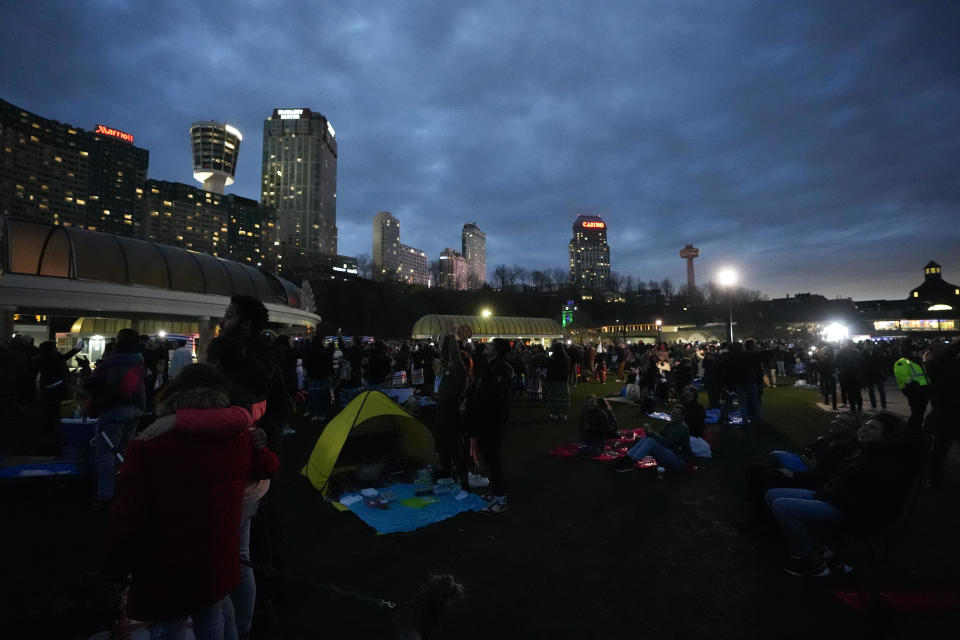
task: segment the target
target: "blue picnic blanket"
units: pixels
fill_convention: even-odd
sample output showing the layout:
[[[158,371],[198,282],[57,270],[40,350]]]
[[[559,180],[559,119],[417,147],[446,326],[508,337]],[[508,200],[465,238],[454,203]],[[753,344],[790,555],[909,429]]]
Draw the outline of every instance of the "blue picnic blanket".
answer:
[[[47,476],[74,476],[87,475],[88,473],[76,464],[69,462],[51,462],[47,463],[40,463],[26,464],[0,468],[0,478],[38,477]]]
[[[720,409],[708,409],[705,413],[705,424],[718,424],[720,413]],[[743,423],[741,414],[735,410],[728,413],[728,421],[732,424],[741,424]]]
[[[720,409],[709,409],[705,411],[705,424],[717,424],[719,420]],[[658,420],[669,421],[671,417],[669,413],[655,411],[647,414],[647,416]],[[742,424],[742,418],[739,412],[735,411],[731,411],[728,415],[728,420],[730,424]]]
[[[444,494],[419,497],[415,495],[415,490],[423,485],[411,484],[394,484],[380,490],[381,494],[391,492],[396,495],[396,499],[390,501],[388,509],[373,508],[366,506],[363,499],[346,506],[367,524],[382,534],[412,531],[449,518],[463,512],[480,510],[487,504],[480,496],[470,493],[460,501],[455,499],[458,489]],[[361,494],[350,493],[340,496],[341,504],[343,500],[350,502]]]

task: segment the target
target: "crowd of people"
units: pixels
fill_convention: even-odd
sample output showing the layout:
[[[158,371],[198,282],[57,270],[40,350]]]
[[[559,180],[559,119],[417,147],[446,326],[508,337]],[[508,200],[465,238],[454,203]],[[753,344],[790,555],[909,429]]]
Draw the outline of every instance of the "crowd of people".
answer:
[[[786,571],[801,576],[827,576],[832,553],[824,525],[877,526],[899,514],[912,482],[923,469],[928,485],[940,486],[947,450],[958,436],[960,343],[866,342],[837,345],[770,342],[575,345],[557,340],[547,347],[503,340],[474,341],[469,326],[451,327],[438,344],[352,340],[338,334],[333,340],[269,337],[267,309],[256,299],[235,295],[221,320],[220,336],[197,348],[202,364],[194,364],[193,347],[183,342],[170,343],[122,329],[93,368],[79,353],[82,343],[62,354],[53,341],[38,346],[20,337],[0,352],[2,406],[6,416],[34,403],[42,409],[42,430],[55,431],[62,403],[73,395],[78,412],[97,419],[94,459],[97,476],[96,504],[111,507],[107,572],[129,586],[128,614],[152,623],[152,638],[177,637],[190,617],[197,638],[243,638],[250,632],[255,602],[269,602],[269,585],[262,582],[259,600],[253,563],[281,568],[279,519],[269,490],[284,432],[288,432],[297,394],[304,395],[303,418],[325,423],[360,392],[407,381],[421,394],[435,397],[438,407],[432,424],[437,446],[436,478],[453,477],[464,487],[487,489],[486,515],[507,511],[507,488],[502,455],[512,401],[519,396],[541,404],[545,420],[564,422],[572,415],[570,389],[615,377],[646,414],[661,406],[669,411],[669,422],[659,431],[649,430],[612,467],[627,472],[648,455],[665,469],[685,468],[692,458],[690,439],[704,436],[706,408],[719,410],[722,425],[737,401],[744,428],[754,430],[763,424],[762,395],[786,376],[819,389],[825,404],[839,411],[826,434],[798,453],[776,452],[747,469],[748,500],[759,520],[778,524],[791,551]],[[621,433],[616,414],[603,394],[588,394],[578,422],[582,456],[602,454],[604,441]],[[885,379],[893,376],[911,408],[908,421],[886,412]],[[928,457],[923,446],[923,418],[934,447]],[[864,412],[862,390],[869,398],[872,414]],[[72,373],[66,363],[75,356],[78,367]]]

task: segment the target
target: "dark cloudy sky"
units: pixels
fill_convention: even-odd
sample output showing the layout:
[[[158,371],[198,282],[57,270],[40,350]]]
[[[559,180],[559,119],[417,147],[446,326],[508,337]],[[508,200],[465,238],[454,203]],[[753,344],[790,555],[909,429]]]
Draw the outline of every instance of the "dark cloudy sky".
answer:
[[[488,265],[520,263],[531,268],[565,267],[572,223],[578,211],[599,213],[608,221],[613,270],[644,279],[686,278],[678,250],[690,241],[703,250],[696,267],[702,281],[727,264],[738,268],[743,285],[774,297],[806,291],[859,298],[900,298],[922,280],[922,267],[931,258],[943,264],[945,279],[960,283],[960,3],[905,1],[635,0],[631,1],[349,2],[138,2],[85,0],[81,2],[5,2],[0,9],[0,96],[32,112],[88,129],[100,122],[131,132],[150,153],[150,178],[192,182],[188,130],[192,120],[224,119],[244,132],[235,193],[258,199],[263,119],[276,107],[307,107],[326,115],[336,129],[339,146],[338,221],[341,254],[371,253],[371,217],[386,208],[401,220],[401,242],[425,249],[433,260],[445,246],[459,248],[461,223],[474,220],[488,235]]]

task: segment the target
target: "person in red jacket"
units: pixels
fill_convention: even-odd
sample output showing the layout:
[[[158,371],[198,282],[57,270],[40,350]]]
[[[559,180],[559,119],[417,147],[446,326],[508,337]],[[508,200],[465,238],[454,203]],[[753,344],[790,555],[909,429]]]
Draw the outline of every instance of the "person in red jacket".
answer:
[[[210,429],[176,429],[152,439],[135,439],[127,450],[127,457],[119,472],[106,553],[108,575],[119,581],[131,576],[126,612],[130,618],[152,622],[151,638],[175,638],[182,632],[188,617],[193,619],[193,633],[198,640],[218,639],[235,633],[229,595],[240,581],[239,536],[244,490],[248,481],[270,478],[278,468],[277,456],[267,448],[253,446],[250,429],[222,428],[212,424]],[[158,413],[177,412],[177,420],[188,418],[195,409],[224,409],[220,412],[193,412],[210,418],[253,422],[253,415],[242,406],[234,384],[214,368],[207,365],[192,365],[184,369],[159,398]]]

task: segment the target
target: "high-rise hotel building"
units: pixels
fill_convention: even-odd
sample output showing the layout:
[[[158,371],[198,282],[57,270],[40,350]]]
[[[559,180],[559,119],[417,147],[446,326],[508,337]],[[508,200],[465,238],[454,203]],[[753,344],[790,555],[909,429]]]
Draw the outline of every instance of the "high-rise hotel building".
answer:
[[[573,236],[569,244],[571,285],[582,291],[602,293],[609,289],[610,279],[610,254],[606,236],[606,224],[601,217],[579,214],[573,225]]]
[[[232,194],[224,195],[183,183],[153,180],[146,180],[142,205],[144,212],[140,237],[159,243],[178,246],[273,270],[276,265],[276,241],[275,214],[271,208],[257,201]]]
[[[468,264],[463,255],[456,251],[450,248],[445,248],[441,253],[439,259],[439,280],[437,284],[439,287],[454,290],[466,290],[468,286],[469,271]]]
[[[468,271],[467,280],[467,289],[478,289],[484,286],[486,282],[486,241],[485,234],[477,227],[476,223],[465,223],[462,229],[462,255],[466,261]]]
[[[334,128],[324,116],[305,108],[274,109],[272,116],[265,120],[263,134],[262,181],[261,202],[276,209],[278,234],[282,253],[294,256],[303,256],[316,251],[332,255],[337,254],[336,197],[337,163],[337,145]]]
[[[429,286],[430,280],[426,253],[420,250],[400,243],[400,233],[399,222],[389,211],[381,211],[373,217],[373,240],[372,255],[373,275],[374,279],[401,282]]]
[[[233,184],[242,136],[237,129],[228,124],[210,121],[193,122],[190,131],[194,178],[202,184],[205,191],[223,195],[225,187]]]
[[[64,225],[128,236],[137,236],[142,221],[138,213],[138,202],[147,173],[150,152],[134,145],[134,135],[105,124],[96,124],[93,130],[86,130],[33,114],[0,99],[0,214],[23,219]]]

